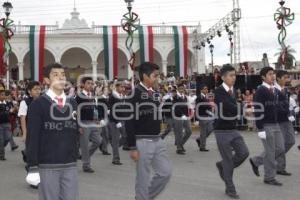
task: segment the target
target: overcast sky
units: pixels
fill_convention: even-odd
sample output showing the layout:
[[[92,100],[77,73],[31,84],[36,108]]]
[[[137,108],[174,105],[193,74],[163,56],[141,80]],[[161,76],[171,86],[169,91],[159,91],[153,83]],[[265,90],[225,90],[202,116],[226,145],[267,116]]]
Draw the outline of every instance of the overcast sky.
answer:
[[[199,21],[202,26],[202,31],[205,31],[233,9],[233,0],[135,0],[133,7],[134,11],[139,14],[142,24],[160,24],[164,22],[169,25],[177,24],[180,25],[197,25]],[[274,55],[278,50],[279,46],[277,39],[278,32],[273,17],[274,13],[279,6],[279,0],[240,0],[240,6],[242,10],[241,31],[241,61],[254,61],[262,59],[262,54],[266,52],[269,56],[270,62],[276,62]],[[70,18],[70,12],[73,10],[74,0],[11,0],[14,9],[10,17],[16,21],[17,24],[19,20],[23,24],[40,24],[53,25],[58,21],[61,26],[66,18]],[[91,25],[92,21],[99,25],[118,25],[122,16],[126,11],[126,5],[123,0],[76,0],[76,7],[81,14],[80,17],[85,19]],[[286,43],[291,45],[297,51],[296,58],[300,60],[300,0],[286,0],[286,6],[290,8],[296,15],[294,23],[287,28],[288,35]],[[218,64],[229,62],[229,57],[227,56],[229,44],[227,36],[225,36],[213,40],[215,47],[215,63]],[[210,60],[207,49],[207,62]]]

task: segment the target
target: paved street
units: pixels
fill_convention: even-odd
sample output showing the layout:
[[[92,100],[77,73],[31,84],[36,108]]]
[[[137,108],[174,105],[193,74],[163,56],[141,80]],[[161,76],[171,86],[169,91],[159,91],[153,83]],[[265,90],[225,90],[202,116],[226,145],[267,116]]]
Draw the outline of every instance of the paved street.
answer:
[[[199,152],[194,140],[196,136],[195,133],[186,146],[187,155],[183,156],[175,154],[174,140],[173,133],[165,139],[168,145],[169,154],[173,164],[173,175],[170,183],[164,193],[157,200],[219,200],[228,199],[224,194],[224,184],[221,180],[215,167],[215,163],[220,157],[216,145],[214,136],[209,138],[208,143],[208,147],[211,151],[207,153]],[[121,161],[125,164],[122,166],[113,166],[111,163],[111,157],[104,156],[98,152],[92,158],[93,167],[97,173],[94,174],[83,174],[79,166],[80,182],[80,194],[81,200],[134,200],[134,163],[129,158],[128,153],[121,151]],[[274,187],[263,184],[262,178],[258,178],[253,175],[248,159],[236,172],[234,180],[242,200],[298,200],[300,197],[300,151],[294,147],[288,155],[288,171],[292,172],[294,176],[288,177],[278,177],[279,180],[284,183],[284,187]],[[20,148],[16,152],[12,152],[7,148],[7,162],[0,162],[0,200],[37,200],[37,192],[29,188],[25,182],[25,176],[24,165],[21,160]],[[254,133],[245,133],[243,135],[250,151],[251,156],[258,154],[262,151],[262,147],[261,143]],[[298,145],[300,142],[300,135],[296,135]],[[21,143],[20,139],[16,139],[17,143]],[[261,168],[261,174],[263,174],[263,168]]]

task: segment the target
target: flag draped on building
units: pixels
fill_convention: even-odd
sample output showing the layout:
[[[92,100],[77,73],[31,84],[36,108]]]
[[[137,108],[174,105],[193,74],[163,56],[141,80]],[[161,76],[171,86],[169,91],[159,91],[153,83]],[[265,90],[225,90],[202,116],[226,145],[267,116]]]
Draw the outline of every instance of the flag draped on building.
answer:
[[[140,26],[138,30],[139,32],[140,53],[140,57],[141,63],[146,62],[154,62],[154,56],[153,37],[153,30],[152,26]]]
[[[30,50],[30,59],[31,75],[31,79],[37,81],[43,81],[43,74],[44,60],[44,56],[45,36],[45,26],[30,26],[29,42]]]
[[[7,70],[7,56],[5,50],[5,42],[2,34],[0,34],[0,77],[5,75]]]
[[[105,74],[107,78],[107,79],[112,80],[116,77],[118,76],[118,27],[116,26],[104,26],[103,28],[103,32],[104,52],[105,70]]]
[[[188,54],[188,34],[186,26],[173,26],[174,35],[175,51],[175,59],[176,71],[176,75],[180,76],[181,77],[185,77],[187,74]]]

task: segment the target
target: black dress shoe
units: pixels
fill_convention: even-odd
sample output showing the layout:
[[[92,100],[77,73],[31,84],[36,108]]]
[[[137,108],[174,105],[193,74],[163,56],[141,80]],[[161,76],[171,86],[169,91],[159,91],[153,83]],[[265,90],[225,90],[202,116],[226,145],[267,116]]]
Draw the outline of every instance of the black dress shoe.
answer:
[[[209,150],[205,148],[200,148],[200,151],[203,152],[209,152]]]
[[[224,181],[223,167],[221,163],[222,162],[218,162],[217,161],[216,166],[219,172],[219,174],[222,180]]]
[[[2,161],[6,161],[6,158],[4,157],[0,157],[1,162]]]
[[[293,175],[285,170],[282,171],[277,171],[278,176],[279,175],[286,176],[290,176]]]
[[[185,153],[182,149],[180,150],[176,150],[176,153],[180,155],[185,155]]]
[[[300,149],[300,144],[298,147],[299,151]]]
[[[163,134],[160,136],[163,141],[167,135],[165,134]]]
[[[270,185],[278,186],[282,186],[283,184],[279,182],[275,179],[268,181],[264,180],[264,183]]]
[[[117,165],[121,165],[123,164],[119,161],[112,161],[112,164]]]
[[[111,155],[109,152],[105,151],[103,151],[102,154],[105,155]]]
[[[85,168],[82,170],[86,173],[94,173],[95,171],[91,168]]]
[[[200,139],[198,138],[195,140],[199,148],[200,148]]]
[[[239,195],[238,194],[234,192],[230,192],[226,191],[226,195],[233,199],[240,199]]]
[[[130,148],[128,147],[123,146],[122,150],[123,148],[123,151],[130,151]]]
[[[17,145],[13,147],[12,146],[11,151],[14,151],[20,147]]]
[[[260,175],[258,167],[255,165],[253,160],[252,159],[251,157],[249,160],[252,167],[252,169],[255,175],[259,177]]]

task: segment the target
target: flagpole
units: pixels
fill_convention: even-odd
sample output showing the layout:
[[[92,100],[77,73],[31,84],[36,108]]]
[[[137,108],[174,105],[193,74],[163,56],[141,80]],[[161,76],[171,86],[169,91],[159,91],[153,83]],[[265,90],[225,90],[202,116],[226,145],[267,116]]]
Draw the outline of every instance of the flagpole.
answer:
[[[10,83],[9,76],[10,78],[9,73],[9,58],[8,56],[7,65],[7,73],[6,80],[7,88],[5,89],[9,90],[10,89],[9,85],[10,87]]]

